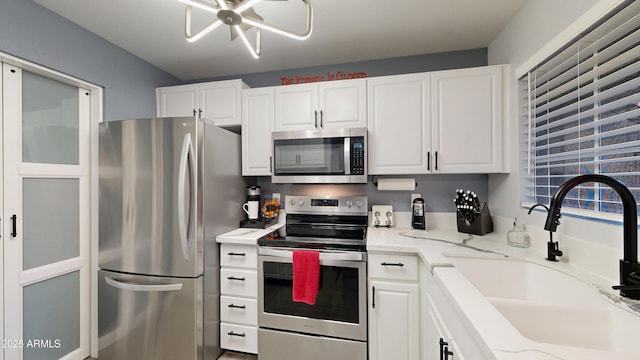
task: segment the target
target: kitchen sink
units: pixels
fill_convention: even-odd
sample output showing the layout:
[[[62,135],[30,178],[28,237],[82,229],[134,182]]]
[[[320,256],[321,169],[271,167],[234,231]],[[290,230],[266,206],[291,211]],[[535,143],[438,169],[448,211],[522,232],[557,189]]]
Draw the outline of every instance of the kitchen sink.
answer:
[[[498,311],[523,337],[535,342],[609,351],[628,353],[640,355],[640,344],[634,330],[640,328],[640,316],[613,304],[593,286],[569,275],[561,270],[525,259],[498,257],[471,257],[452,255],[445,255],[454,266]]]

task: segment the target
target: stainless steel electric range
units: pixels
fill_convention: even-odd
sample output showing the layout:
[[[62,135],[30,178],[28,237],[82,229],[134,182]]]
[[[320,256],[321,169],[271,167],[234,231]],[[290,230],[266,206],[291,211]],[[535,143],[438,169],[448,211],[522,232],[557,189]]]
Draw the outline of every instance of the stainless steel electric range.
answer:
[[[258,318],[259,330],[258,351],[261,360],[303,359],[308,360],[321,359],[350,360],[367,358],[366,238],[368,203],[365,197],[301,196],[287,196],[285,201],[286,207],[286,234],[274,232],[258,240],[258,261],[259,281]],[[299,249],[319,251],[320,267],[320,282],[315,304],[310,305],[292,300],[293,275],[292,264],[293,251]]]

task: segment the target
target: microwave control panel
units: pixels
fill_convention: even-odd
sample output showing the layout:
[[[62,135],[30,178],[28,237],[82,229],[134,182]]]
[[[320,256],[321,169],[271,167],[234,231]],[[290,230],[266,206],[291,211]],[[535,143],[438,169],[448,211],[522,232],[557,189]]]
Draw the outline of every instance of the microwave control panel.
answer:
[[[350,170],[352,175],[364,175],[365,165],[364,140],[364,137],[351,137],[351,168]]]

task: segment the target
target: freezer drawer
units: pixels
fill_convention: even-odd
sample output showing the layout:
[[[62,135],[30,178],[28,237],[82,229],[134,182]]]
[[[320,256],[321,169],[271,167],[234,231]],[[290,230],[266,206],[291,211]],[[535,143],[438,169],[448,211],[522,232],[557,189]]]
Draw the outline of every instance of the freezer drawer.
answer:
[[[156,360],[195,359],[202,359],[203,344],[202,318],[203,314],[203,277],[193,278],[180,278],[156,277],[124,274],[99,270],[98,299],[99,356],[100,360],[131,360],[152,359]]]

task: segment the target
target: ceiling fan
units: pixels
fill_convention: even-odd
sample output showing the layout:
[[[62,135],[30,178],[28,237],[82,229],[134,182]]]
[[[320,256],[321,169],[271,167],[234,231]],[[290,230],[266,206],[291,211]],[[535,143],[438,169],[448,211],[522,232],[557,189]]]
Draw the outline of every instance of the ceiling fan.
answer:
[[[240,37],[252,56],[258,60],[261,52],[261,30],[265,30],[297,40],[302,40],[306,39],[311,35],[313,22],[313,11],[311,5],[310,0],[300,0],[305,4],[307,17],[306,26],[306,31],[301,33],[297,33],[263,22],[263,18],[254,11],[253,7],[264,0],[215,0],[215,3],[208,2],[201,0],[177,0],[187,5],[185,15],[185,36],[188,42],[194,42],[201,38],[216,28],[223,24],[228,25],[231,30],[231,40],[233,41],[236,37]],[[216,15],[216,19],[195,34],[192,34],[191,16],[193,8],[197,8],[212,13]],[[255,48],[250,42],[244,31],[252,27],[256,27],[256,35]]]

